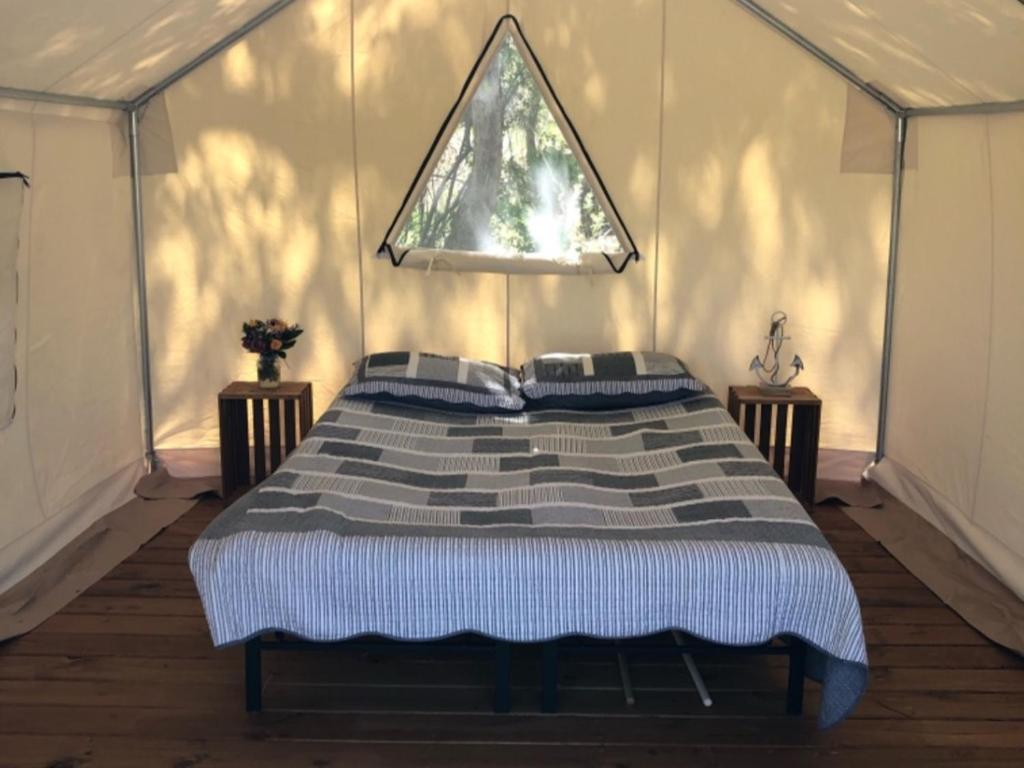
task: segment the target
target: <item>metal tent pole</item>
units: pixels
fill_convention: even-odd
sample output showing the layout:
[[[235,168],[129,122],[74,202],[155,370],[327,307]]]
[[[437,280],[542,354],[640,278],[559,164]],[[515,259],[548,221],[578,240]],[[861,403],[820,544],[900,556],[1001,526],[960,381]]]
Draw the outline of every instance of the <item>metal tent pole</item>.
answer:
[[[142,179],[140,153],[139,128],[140,116],[138,107],[133,107],[127,112],[129,123],[129,138],[135,254],[139,317],[139,337],[144,419],[144,435],[147,467],[151,472],[156,466],[156,460],[154,444],[153,417],[147,295],[142,196]]]
[[[1009,113],[1024,111],[1024,99],[1014,101],[992,102],[983,102],[979,103],[928,107],[911,107],[906,110],[906,114],[911,117],[936,116],[942,116]]]
[[[896,118],[892,189],[890,232],[886,299],[880,389],[878,424],[875,457],[876,463],[882,459],[885,453],[887,415],[891,370],[895,294],[900,226],[905,147],[908,118],[902,114]]]
[[[41,91],[0,86],[0,98],[25,101],[40,102],[91,108],[119,110],[126,110],[130,108],[129,102],[69,94],[53,93]]]

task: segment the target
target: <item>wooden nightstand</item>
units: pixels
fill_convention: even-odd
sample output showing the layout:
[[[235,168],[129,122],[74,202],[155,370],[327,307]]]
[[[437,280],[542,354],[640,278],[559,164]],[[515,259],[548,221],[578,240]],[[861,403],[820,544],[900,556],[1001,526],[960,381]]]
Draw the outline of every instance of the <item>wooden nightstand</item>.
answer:
[[[284,456],[291,452],[312,426],[312,388],[310,382],[281,382],[277,389],[262,389],[257,382],[235,381],[219,392],[220,447],[223,495],[226,500],[236,489],[250,484],[249,424],[250,420],[248,402],[252,402],[252,430],[254,447],[252,479],[258,483],[267,477],[267,447],[269,442],[269,470],[274,471],[282,462],[282,436]],[[268,418],[264,418],[264,401],[267,402]],[[269,423],[269,441],[266,434],[265,423]],[[284,423],[282,432],[281,415],[282,409]]]
[[[728,411],[757,445],[764,457],[772,463],[775,470],[786,482],[797,498],[810,510],[814,503],[821,411],[822,401],[807,387],[795,387],[777,392],[756,386],[730,386],[728,396]],[[789,447],[788,474],[786,460],[787,432],[791,432]],[[789,410],[793,412],[791,431],[789,427]]]

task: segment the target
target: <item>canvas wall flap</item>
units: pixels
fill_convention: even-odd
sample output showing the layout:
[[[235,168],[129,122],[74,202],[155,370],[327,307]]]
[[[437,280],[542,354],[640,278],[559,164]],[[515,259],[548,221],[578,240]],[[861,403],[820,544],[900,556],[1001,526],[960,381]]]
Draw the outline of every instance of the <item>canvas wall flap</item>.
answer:
[[[875,173],[891,176],[894,165],[895,118],[872,97],[852,85],[848,85],[840,167],[841,173]],[[903,163],[905,169],[915,169],[917,165],[917,120],[907,122],[907,133],[904,140]]]
[[[15,313],[17,332],[14,357],[18,373],[14,421],[0,433],[0,592],[44,561],[88,525],[128,499],[142,466],[142,443],[129,184],[112,177],[111,125],[104,121],[70,116],[0,109],[0,167],[20,169],[32,179],[26,200],[17,265],[19,287]]]
[[[177,159],[175,151],[173,133],[164,95],[160,94],[146,104],[140,114],[139,132],[140,168],[143,175],[157,175],[177,172]],[[113,174],[118,177],[128,177],[131,173],[130,139],[128,131],[128,121],[118,121],[114,137],[113,164]]]

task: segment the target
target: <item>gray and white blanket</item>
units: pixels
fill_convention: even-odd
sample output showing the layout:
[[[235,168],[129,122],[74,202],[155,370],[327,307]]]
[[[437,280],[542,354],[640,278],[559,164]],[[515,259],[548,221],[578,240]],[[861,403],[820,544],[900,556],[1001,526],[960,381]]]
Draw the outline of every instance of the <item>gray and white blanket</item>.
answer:
[[[321,642],[372,633],[401,639],[429,639],[470,631],[511,641],[540,641],[569,634],[622,639],[676,629],[716,643],[751,646],[781,635],[795,635],[810,643],[809,673],[823,683],[819,723],[828,727],[848,715],[866,686],[867,663],[859,606],[848,576],[815,524],[714,397],[700,396],[684,401],[616,412],[530,411],[512,414],[465,414],[339,398],[276,473],[220,514],[191,549],[189,559],[216,645],[232,644],[267,630],[281,630]]]

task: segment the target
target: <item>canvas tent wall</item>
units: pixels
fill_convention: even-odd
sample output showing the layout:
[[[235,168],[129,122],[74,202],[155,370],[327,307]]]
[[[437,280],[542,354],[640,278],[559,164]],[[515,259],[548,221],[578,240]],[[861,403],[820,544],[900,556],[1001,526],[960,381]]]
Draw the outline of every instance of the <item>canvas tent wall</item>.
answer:
[[[143,469],[131,227],[130,181],[114,177],[112,146],[117,133],[116,113],[0,101],[0,168],[20,170],[30,177],[32,187],[25,189],[16,251],[15,358],[14,417],[0,432],[0,593],[37,567],[98,518],[132,497],[132,490]]]
[[[239,0],[227,3],[116,0],[94,3],[1,0],[0,11],[0,171],[22,171],[33,183],[25,193],[14,257],[17,302],[13,313],[16,344],[0,351],[14,354],[13,418],[0,429],[0,594],[40,566],[98,519],[128,501],[145,469],[143,388],[133,233],[133,186],[127,166],[127,99],[153,86],[215,42],[246,26],[251,16],[286,4]]]
[[[1013,224],[1022,177],[1008,173],[1019,153],[1018,117],[930,116],[933,111],[993,101],[984,111],[1017,109],[1024,98],[1024,6],[1014,0],[816,3],[811,0],[560,0],[299,0],[289,2],[188,0],[90,4],[87,19],[76,3],[0,0],[2,85],[133,109],[215,39],[238,42],[176,80],[166,94],[166,127],[173,138],[173,163],[156,164],[142,182],[157,447],[166,451],[215,445],[214,392],[228,379],[248,376],[251,361],[233,353],[238,320],[252,314],[286,313],[313,328],[288,375],[313,379],[319,408],[328,402],[361,352],[409,346],[515,362],[541,350],[657,347],[684,356],[717,390],[748,377],[745,368],[770,310],[784,306],[808,369],[803,379],[826,398],[825,444],[866,450],[875,444],[893,188],[884,159],[891,156],[896,114],[909,116],[907,188],[893,318],[892,386],[887,410],[889,457],[875,470],[880,481],[934,520],[941,495],[947,531],[1021,594],[1018,491],[1024,462],[1009,437],[1021,418],[1006,390],[1020,333],[1002,287],[1012,286],[1024,236]],[[615,278],[416,274],[388,268],[372,255],[417,163],[496,19],[509,11],[520,19],[648,259]],[[921,396],[935,377],[919,350],[943,353],[942,338],[921,331],[926,312],[940,294],[961,321],[953,330],[973,376],[958,375],[957,429],[938,429]],[[105,366],[136,383],[132,358]],[[937,216],[951,232],[939,243],[928,226]],[[130,195],[121,209],[130,257]],[[21,506],[4,508],[1,518],[23,521]],[[990,213],[976,202],[990,180]],[[980,531],[1010,546],[979,545]],[[947,130],[969,138],[966,156]],[[135,391],[120,393],[121,403],[145,400]],[[35,450],[40,463],[61,452]],[[156,123],[154,106],[142,126]]]
[[[721,393],[730,382],[743,381],[772,309],[786,307],[808,367],[804,380],[828,397],[824,440],[831,446],[871,450],[875,439],[891,191],[889,167],[875,173],[840,173],[848,84],[732,2],[517,1],[510,3],[646,258],[620,275],[574,276],[481,275],[435,271],[429,276],[391,267],[374,253],[434,135],[507,3],[448,0],[437,4],[368,1],[355,3],[299,4],[278,15],[216,61],[171,88],[165,96],[178,159],[178,172],[144,178],[158,451],[203,447],[215,458],[217,426],[209,393],[231,378],[251,377],[252,360],[234,353],[238,320],[252,314],[280,312],[309,326],[288,374],[314,381],[316,403],[326,404],[343,384],[360,352],[413,347],[519,364],[529,355],[561,349],[661,348],[681,354]],[[869,101],[876,143],[891,167],[893,120]],[[174,329],[182,317],[209,342],[197,347]],[[742,49],[759,50],[759,67],[735,55]]]
[[[891,388],[886,456],[870,475],[921,514],[1024,598],[1024,448],[1021,440],[1024,410],[1019,391],[1024,371],[1024,113],[1007,114],[922,118],[918,127],[918,166],[905,174]]]

